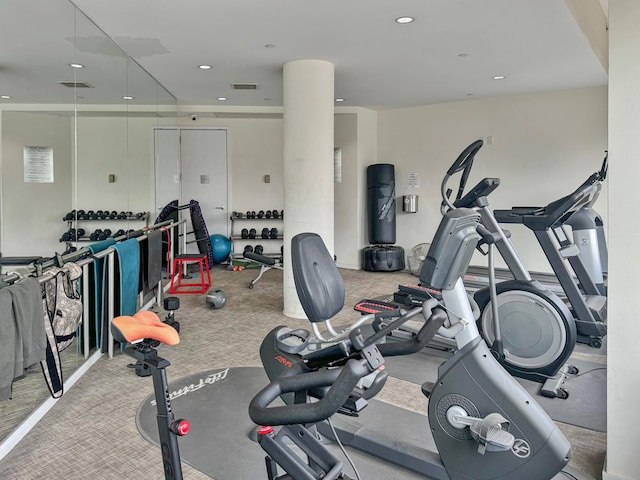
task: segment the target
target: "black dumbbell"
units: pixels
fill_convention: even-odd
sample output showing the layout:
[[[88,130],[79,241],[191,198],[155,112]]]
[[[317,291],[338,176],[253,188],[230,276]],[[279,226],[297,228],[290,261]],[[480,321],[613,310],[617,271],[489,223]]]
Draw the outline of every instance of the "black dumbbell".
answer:
[[[253,251],[253,247],[250,245],[246,245],[244,248],[243,252],[244,254],[248,253],[252,253]]]
[[[179,309],[180,305],[179,297],[166,297],[163,301],[164,310],[168,312],[167,316],[163,322],[171,326],[178,332],[180,331],[180,323],[175,320],[175,316],[174,312]]]
[[[77,233],[77,238],[85,236],[86,232],[83,228],[79,228],[76,233]]]
[[[247,211],[246,214],[246,218],[251,218],[251,211]]]
[[[255,219],[256,217],[256,213],[255,211],[251,211],[251,218]]]
[[[269,229],[270,228],[266,227],[264,229],[263,227],[261,234],[261,238],[266,239],[270,238],[269,237]]]
[[[112,235],[115,238],[125,235],[125,230],[121,229],[119,229],[116,233]]]
[[[254,247],[254,253],[259,254],[257,255],[262,255],[264,250],[262,245],[259,244]]]
[[[104,233],[108,236],[110,236],[112,233],[111,229],[108,228],[103,231],[103,233]]]
[[[90,210],[86,212],[86,218],[91,220],[95,219],[95,212],[92,210]]]
[[[251,239],[255,239],[257,233],[255,228],[251,228],[249,231],[249,238]]]
[[[249,230],[247,228],[243,228],[241,232],[241,237],[242,239],[246,239],[249,238]]]
[[[280,218],[279,217],[279,213],[278,210],[273,210],[272,213],[272,217],[276,219]]]
[[[284,218],[284,212],[282,209],[280,212],[280,218]]]
[[[98,240],[99,234],[97,231],[95,231],[91,233],[89,237],[90,239],[90,240],[94,241]]]
[[[261,219],[262,218],[263,218],[265,213],[263,212],[265,211],[261,210],[257,213],[257,218]]]
[[[270,230],[270,238],[275,239],[278,237],[278,231],[275,227]]]
[[[67,221],[72,220],[75,218],[75,210],[71,210],[73,211],[67,213],[63,219],[63,220]]]
[[[268,209],[265,213],[265,218],[270,219],[272,216],[272,212],[269,210]]]

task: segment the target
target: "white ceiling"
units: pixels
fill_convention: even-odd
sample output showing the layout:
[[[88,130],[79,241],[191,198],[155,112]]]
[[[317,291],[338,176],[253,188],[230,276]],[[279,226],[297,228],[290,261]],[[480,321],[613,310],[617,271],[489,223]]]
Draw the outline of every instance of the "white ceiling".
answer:
[[[381,109],[413,106],[509,94],[546,91],[607,84],[607,75],[563,0],[158,0],[73,0],[76,6],[185,105],[282,106],[282,65],[298,59],[323,59],[335,64],[335,95],[346,99],[341,105]],[[28,87],[17,74],[18,54],[28,49],[30,64],[46,61],[54,45],[12,41],[11,35],[23,35],[24,23],[16,21],[22,10],[29,12],[29,33],[49,28],[57,12],[46,7],[52,0],[1,0],[0,9],[0,95],[12,88]],[[231,83],[258,83],[257,91],[232,91]],[[416,17],[413,23],[398,26],[393,19],[406,15]],[[85,67],[82,79],[91,83],[91,70]],[[214,66],[209,71],[198,70],[200,63]],[[20,95],[32,97],[35,92],[20,91]],[[505,80],[493,80],[493,75],[506,75]],[[225,103],[216,99],[222,96],[229,98]],[[78,31],[80,49],[83,33]],[[17,73],[8,79],[2,74]],[[83,39],[88,44],[91,36]]]

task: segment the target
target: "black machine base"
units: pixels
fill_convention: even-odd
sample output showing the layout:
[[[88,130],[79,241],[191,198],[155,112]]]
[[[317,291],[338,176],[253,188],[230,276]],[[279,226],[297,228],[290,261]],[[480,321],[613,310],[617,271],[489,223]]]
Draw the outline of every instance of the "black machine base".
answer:
[[[405,267],[405,256],[403,247],[388,245],[378,245],[364,248],[362,252],[362,269],[369,271],[385,271],[389,272],[403,270]]]

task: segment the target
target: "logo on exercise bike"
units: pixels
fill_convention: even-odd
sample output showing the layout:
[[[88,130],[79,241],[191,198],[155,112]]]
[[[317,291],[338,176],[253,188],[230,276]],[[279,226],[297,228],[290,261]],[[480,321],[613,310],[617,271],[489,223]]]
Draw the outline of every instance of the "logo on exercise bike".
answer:
[[[280,355],[278,355],[275,359],[284,366],[288,368],[290,368],[294,365],[293,364],[291,361]]]
[[[529,444],[525,440],[521,439],[515,439],[511,450],[517,457],[525,459],[531,455],[531,448]]]

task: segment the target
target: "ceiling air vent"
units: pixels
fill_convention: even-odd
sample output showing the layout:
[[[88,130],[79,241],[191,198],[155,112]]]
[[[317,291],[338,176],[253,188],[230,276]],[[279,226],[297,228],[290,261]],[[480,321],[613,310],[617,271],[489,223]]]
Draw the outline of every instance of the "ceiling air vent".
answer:
[[[91,84],[84,82],[74,82],[68,81],[70,82],[64,81],[60,81],[62,82],[57,82],[60,84],[70,88],[94,88]]]
[[[232,89],[235,90],[257,90],[258,86],[258,84],[248,83],[236,83],[232,84]]]

